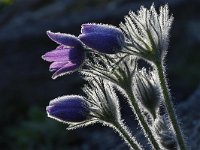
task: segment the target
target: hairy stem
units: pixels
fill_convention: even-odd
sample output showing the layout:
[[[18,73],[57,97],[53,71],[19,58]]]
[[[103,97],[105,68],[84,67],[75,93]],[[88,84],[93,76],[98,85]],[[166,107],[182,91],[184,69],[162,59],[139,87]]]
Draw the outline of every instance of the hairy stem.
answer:
[[[160,82],[161,88],[164,98],[164,103],[169,116],[170,121],[173,127],[177,140],[181,150],[186,150],[186,145],[185,145],[183,136],[177,120],[174,108],[173,107],[172,100],[171,102],[171,97],[169,91],[168,85],[166,80],[164,67],[161,63],[157,63],[155,64],[157,68],[157,69]]]
[[[136,150],[142,150],[142,148],[138,142],[136,141],[135,137],[132,136],[130,132],[122,121],[119,122],[116,122],[111,124],[115,127],[114,128],[129,146],[131,149]]]
[[[160,148],[158,143],[153,135],[153,134],[147,123],[144,118],[144,116],[143,116],[138,104],[135,99],[134,94],[133,96],[132,90],[129,90],[130,92],[127,91],[128,96],[132,107],[133,111],[138,119],[139,123],[148,139],[151,145],[154,150],[158,150],[162,149]]]

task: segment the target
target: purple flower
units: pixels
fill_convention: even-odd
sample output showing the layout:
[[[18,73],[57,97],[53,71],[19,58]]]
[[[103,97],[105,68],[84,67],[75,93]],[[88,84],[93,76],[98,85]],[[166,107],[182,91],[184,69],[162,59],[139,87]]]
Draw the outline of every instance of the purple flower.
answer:
[[[120,29],[114,26],[102,24],[83,24],[81,29],[81,33],[83,33],[79,35],[79,39],[86,45],[91,48],[96,50],[102,53],[110,54],[114,54],[118,52],[123,48],[125,41],[124,35]]]
[[[46,53],[42,56],[43,59],[49,62],[53,62],[52,63],[49,68],[50,71],[55,71],[55,72],[52,77],[54,79],[58,77],[59,76],[66,74],[75,70],[79,68],[84,61],[85,57],[85,53],[83,45],[81,41],[76,37],[72,35],[68,34],[58,33],[54,33],[50,31],[47,31],[47,35],[48,35],[50,39],[59,44],[59,45],[56,49]]]
[[[55,119],[62,122],[81,122],[86,120],[88,116],[89,112],[89,107],[87,103],[86,102],[83,97],[75,95],[71,95],[69,96],[65,96],[59,97],[51,101],[50,100],[49,106],[46,107],[46,112],[47,110],[48,117]]]

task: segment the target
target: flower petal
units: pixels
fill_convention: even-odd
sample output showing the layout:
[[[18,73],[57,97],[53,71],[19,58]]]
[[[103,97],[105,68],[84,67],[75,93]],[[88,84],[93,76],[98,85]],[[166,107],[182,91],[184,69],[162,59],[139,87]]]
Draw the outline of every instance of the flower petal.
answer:
[[[122,35],[122,31],[118,28],[112,25],[102,24],[89,23],[87,24],[82,24],[81,28],[81,32],[82,34],[97,33],[113,34],[118,36],[121,35]]]
[[[51,116],[54,118],[59,118],[57,119],[62,120],[68,122],[80,122],[86,120],[86,116],[81,112],[80,111],[78,108],[73,108],[75,109],[72,108],[68,109],[64,108],[66,109],[63,108],[63,109],[56,110],[52,112],[51,111]],[[47,108],[48,110],[48,107]]]
[[[55,72],[52,76],[53,79],[56,79],[58,77],[71,72],[76,69],[80,66],[80,64],[76,64],[71,62],[67,62],[67,64],[66,64],[61,68]]]
[[[89,47],[90,47],[100,52],[109,54],[113,54],[117,52],[122,49],[123,43],[119,37],[114,35],[109,34],[97,33],[93,33],[89,34],[83,34],[79,35],[80,40]]]
[[[85,102],[83,97],[74,95],[69,95],[71,96],[65,96],[59,97],[51,101],[50,102],[49,106],[46,107],[46,109],[48,116],[55,119],[59,121],[66,122],[80,122],[86,120],[89,112],[89,109],[87,103]]]
[[[78,38],[73,35],[69,34],[61,33],[60,32],[54,33],[50,31],[47,31],[47,35],[48,35],[50,39],[59,44],[61,44],[72,47],[82,47],[82,43],[81,42]]]
[[[58,50],[57,49],[46,53],[42,56],[43,59],[50,62],[57,61],[62,62],[70,60],[69,59],[69,53],[70,49],[66,49]]]
[[[64,106],[66,105],[70,107],[78,107],[82,106],[80,104],[80,99],[84,99],[83,98],[82,96],[74,95],[69,95],[67,96],[62,96],[55,99],[51,101],[50,100],[49,106],[57,105],[58,106]]]
[[[67,62],[54,62],[50,65],[49,70],[50,71],[55,71],[63,67],[66,63]]]
[[[68,56],[70,61],[74,62],[74,61],[78,62],[82,62],[84,58],[85,54],[84,50],[82,49],[72,48],[69,52]]]

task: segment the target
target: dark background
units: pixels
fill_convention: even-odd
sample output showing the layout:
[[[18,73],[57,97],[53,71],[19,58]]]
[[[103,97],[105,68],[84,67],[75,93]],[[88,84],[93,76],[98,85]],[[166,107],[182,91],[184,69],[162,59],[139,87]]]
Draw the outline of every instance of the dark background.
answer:
[[[63,32],[73,34],[78,36],[80,32],[80,27],[82,23],[93,22],[117,25],[123,20],[123,16],[127,14],[129,10],[137,11],[141,5],[148,7],[154,2],[156,8],[163,4],[168,3],[171,12],[175,18],[171,32],[169,52],[167,58],[167,67],[168,79],[175,105],[183,104],[199,85],[200,81],[200,4],[199,0],[160,0],[156,1],[146,0],[0,0],[0,102],[0,149],[31,150],[54,150],[52,149],[65,150],[91,150],[89,149],[104,150],[116,149],[123,150],[128,149],[114,132],[107,127],[102,127],[98,125],[72,131],[65,131],[66,125],[47,118],[45,108],[48,104],[50,100],[62,95],[73,94],[79,94],[83,85],[83,81],[77,73],[68,76],[64,76],[54,80],[51,79],[51,74],[48,70],[49,63],[45,62],[41,59],[41,55],[50,50],[52,50],[57,46],[46,35],[46,30],[51,30],[55,32]],[[134,118],[130,111],[125,109],[129,106],[123,102],[122,112],[133,130],[142,142],[146,143],[141,136],[139,128],[135,128],[137,123],[130,123]],[[185,112],[190,111],[191,107],[186,107]]]

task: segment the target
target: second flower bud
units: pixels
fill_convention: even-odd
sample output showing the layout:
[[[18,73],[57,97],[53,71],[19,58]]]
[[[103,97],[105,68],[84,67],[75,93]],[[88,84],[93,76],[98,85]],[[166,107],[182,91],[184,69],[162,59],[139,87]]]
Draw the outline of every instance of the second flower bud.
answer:
[[[155,119],[156,118],[156,114],[159,107],[160,99],[161,98],[160,91],[159,83],[157,80],[156,75],[154,71],[149,71],[151,72],[147,73],[146,69],[142,68],[141,70],[136,73],[135,77],[135,81],[134,90],[133,89],[136,99],[138,99],[141,103],[141,105],[144,109],[146,111]]]

